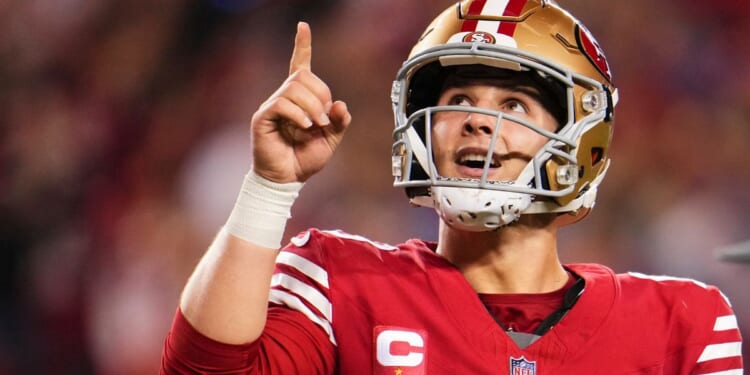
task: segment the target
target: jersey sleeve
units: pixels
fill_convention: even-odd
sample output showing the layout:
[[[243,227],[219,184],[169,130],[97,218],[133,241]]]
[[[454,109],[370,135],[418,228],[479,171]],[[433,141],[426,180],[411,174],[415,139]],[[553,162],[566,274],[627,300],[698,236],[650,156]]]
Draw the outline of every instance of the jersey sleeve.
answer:
[[[649,280],[656,284],[638,284],[639,293],[646,294],[653,293],[660,302],[656,305],[650,305],[650,309],[656,309],[658,305],[664,305],[669,315],[668,322],[661,333],[667,338],[668,345],[664,348],[667,359],[663,370],[663,374],[708,375],[743,375],[742,340],[737,320],[727,297],[716,287],[693,279],[664,276],[656,276],[630,272],[629,276],[636,279]],[[660,316],[655,311],[649,316]]]
[[[242,345],[231,345],[218,342],[203,335],[192,327],[178,309],[170,332],[165,343],[162,359],[161,374],[281,374],[286,375],[305,374],[329,375],[334,373],[336,362],[336,346],[331,324],[332,314],[329,284],[319,240],[315,238],[315,232],[308,231],[294,238],[278,255],[269,293],[269,307],[266,325],[262,336],[254,342]]]
[[[250,370],[250,358],[257,356],[258,348],[258,342],[240,345],[225,344],[211,339],[205,336],[192,327],[178,308],[170,330],[165,342],[162,355],[161,371],[162,375],[204,373],[209,374],[213,371],[221,370],[223,374],[231,375],[248,374]]]
[[[164,347],[160,374],[220,374],[224,375],[287,374],[308,374],[323,375],[332,374],[335,364],[335,354],[326,334],[299,312],[285,308],[269,307],[266,327],[262,336],[254,342],[240,345],[225,344],[208,338],[193,328],[178,309]]]
[[[690,374],[695,375],[721,374],[726,375],[743,375],[742,348],[742,339],[736,317],[727,298],[716,287],[708,286],[709,301],[712,301],[714,306],[713,313],[705,322],[702,328],[707,332],[703,335],[706,339],[697,348],[700,354]]]
[[[282,250],[276,260],[276,267],[272,279],[269,299],[270,303],[285,307],[300,312],[327,334],[330,344],[336,345],[332,326],[333,312],[328,270],[327,271],[323,249],[323,237],[318,231],[310,230],[292,238],[291,243]],[[336,246],[335,242],[325,246]],[[330,249],[325,250],[336,251]]]

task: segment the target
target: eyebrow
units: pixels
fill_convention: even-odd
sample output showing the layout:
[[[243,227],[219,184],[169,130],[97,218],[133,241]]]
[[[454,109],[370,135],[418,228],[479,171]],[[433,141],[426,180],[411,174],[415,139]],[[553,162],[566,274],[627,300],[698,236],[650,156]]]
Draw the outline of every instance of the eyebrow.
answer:
[[[532,98],[541,104],[543,104],[541,91],[535,87],[523,85],[523,86],[508,87],[509,90],[516,92],[522,93]]]
[[[499,80],[476,79],[474,80],[463,82],[453,85],[449,85],[443,88],[443,93],[453,89],[464,89],[481,84],[484,85],[497,87],[518,93],[525,94],[539,103],[543,105],[542,95],[539,89],[533,86],[527,85],[516,85],[505,82],[509,84],[498,84],[495,82],[488,82],[491,81],[501,81]]]

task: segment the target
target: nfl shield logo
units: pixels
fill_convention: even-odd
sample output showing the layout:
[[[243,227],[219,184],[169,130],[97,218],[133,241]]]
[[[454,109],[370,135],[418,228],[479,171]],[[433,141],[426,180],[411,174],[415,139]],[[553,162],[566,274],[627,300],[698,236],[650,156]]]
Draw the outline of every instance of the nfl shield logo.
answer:
[[[536,361],[527,361],[523,355],[520,359],[510,357],[510,375],[536,375]]]

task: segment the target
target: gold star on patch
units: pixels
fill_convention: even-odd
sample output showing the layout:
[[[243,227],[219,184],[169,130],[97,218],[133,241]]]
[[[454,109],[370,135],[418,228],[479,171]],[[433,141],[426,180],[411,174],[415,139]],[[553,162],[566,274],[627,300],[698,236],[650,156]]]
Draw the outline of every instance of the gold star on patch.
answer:
[[[397,369],[394,371],[395,375],[402,375],[403,372],[402,369],[398,368],[400,369]]]

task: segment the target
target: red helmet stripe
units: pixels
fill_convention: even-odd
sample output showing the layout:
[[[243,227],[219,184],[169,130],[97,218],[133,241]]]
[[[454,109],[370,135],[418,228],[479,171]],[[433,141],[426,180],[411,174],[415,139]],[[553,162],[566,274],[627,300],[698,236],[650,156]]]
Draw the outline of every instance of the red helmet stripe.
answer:
[[[468,11],[468,15],[480,15],[485,4],[487,0],[476,0],[471,3]],[[479,20],[473,19],[467,19],[462,22],[462,26],[461,31],[464,32],[471,31],[475,31]]]
[[[503,13],[503,16],[519,16],[527,2],[527,0],[510,0]],[[498,33],[510,36],[513,36],[516,28],[516,22],[500,22],[498,29]]]
[[[490,15],[496,15],[499,13],[505,16],[510,16],[514,17],[520,15],[528,0],[474,0],[469,6],[468,15],[478,16],[483,14]],[[511,36],[515,33],[516,23],[512,22],[482,21],[487,24],[481,27],[482,31],[492,31],[487,29],[490,23],[497,23],[497,28],[492,27],[499,33]],[[479,20],[473,19],[462,21],[461,32],[467,32],[478,31]]]

